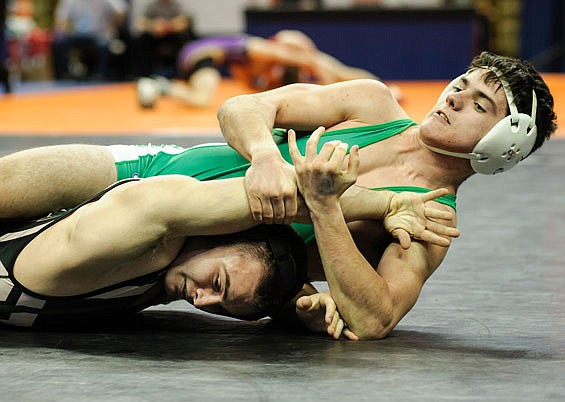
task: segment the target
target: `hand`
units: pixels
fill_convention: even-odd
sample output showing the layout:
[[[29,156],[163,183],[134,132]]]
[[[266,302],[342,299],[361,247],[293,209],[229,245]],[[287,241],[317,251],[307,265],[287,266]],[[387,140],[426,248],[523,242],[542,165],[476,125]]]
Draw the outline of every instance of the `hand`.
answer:
[[[423,194],[418,194],[406,192],[394,194],[391,199],[388,210],[383,219],[383,223],[385,227],[394,237],[398,239],[403,249],[409,249],[411,242],[411,237],[438,245],[446,247],[450,245],[450,241],[449,237],[458,237],[460,233],[456,228],[436,222],[430,219],[431,218],[450,220],[453,219],[453,213],[449,211],[441,210],[434,208],[426,207],[425,203],[448,193],[448,189],[442,188]]]
[[[269,158],[255,157],[245,176],[245,182],[247,195],[253,218],[257,222],[284,224],[289,224],[293,222],[297,213],[297,188],[294,167],[280,158],[280,160]]]
[[[299,189],[306,202],[307,206],[311,209],[315,208],[317,203],[329,200],[339,202],[339,197],[356,181],[359,164],[358,146],[354,145],[351,149],[348,163],[345,169],[344,164],[347,153],[348,145],[339,141],[331,141],[324,144],[318,155],[317,148],[319,140],[325,129],[321,127],[314,131],[306,144],[305,157],[302,156],[296,144],[296,136],[294,130],[289,130],[288,139],[290,154],[294,164]]]
[[[347,328],[345,323],[338,313],[335,302],[327,291],[306,296],[300,297],[296,302],[296,313],[298,317],[307,328],[313,332],[326,332],[335,339],[339,339],[342,334],[350,340],[357,340],[359,339],[352,331]]]

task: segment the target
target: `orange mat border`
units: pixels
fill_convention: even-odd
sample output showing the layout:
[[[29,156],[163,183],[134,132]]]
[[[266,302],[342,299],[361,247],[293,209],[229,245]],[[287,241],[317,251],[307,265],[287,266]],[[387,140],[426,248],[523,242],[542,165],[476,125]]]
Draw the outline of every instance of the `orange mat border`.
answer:
[[[0,135],[38,135],[61,136],[86,135],[98,136],[111,135],[195,135],[218,134],[219,129],[216,117],[216,111],[223,101],[238,94],[250,92],[247,88],[233,80],[225,80],[210,107],[205,109],[190,108],[165,97],[160,99],[154,109],[142,109],[136,103],[134,83],[124,83],[62,89],[40,93],[18,93],[0,96]],[[423,119],[448,81],[402,81],[395,83],[401,88],[403,95],[402,105],[409,115],[418,121]],[[565,116],[565,74],[543,74],[555,98],[555,109],[558,116]],[[555,136],[565,137],[565,127],[560,127]]]

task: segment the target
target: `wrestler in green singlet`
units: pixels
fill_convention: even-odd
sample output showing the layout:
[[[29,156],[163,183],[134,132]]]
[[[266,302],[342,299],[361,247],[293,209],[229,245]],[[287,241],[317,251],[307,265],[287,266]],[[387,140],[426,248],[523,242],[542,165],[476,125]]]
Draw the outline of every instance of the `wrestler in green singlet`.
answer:
[[[200,180],[212,180],[244,176],[251,163],[225,143],[198,145],[187,149],[175,146],[131,145],[118,145],[109,147],[115,158],[118,176],[118,180],[135,177],[147,177],[171,174],[179,174],[191,176]],[[356,144],[361,148],[370,144],[378,142],[402,132],[417,123],[410,119],[401,119],[382,124],[329,131],[322,136],[319,142],[319,148],[326,142],[338,139],[351,145]],[[288,162],[292,163],[286,140],[286,131],[275,129],[273,135],[283,158]],[[306,242],[314,240],[314,233],[311,225],[293,224],[294,228],[298,231]],[[407,191],[421,193],[431,191],[425,188],[408,186],[397,186],[372,189],[377,190],[386,189],[397,192]],[[449,194],[435,200],[456,209],[456,199],[454,195]],[[304,154],[306,145],[309,135],[305,135],[297,139],[298,148]]]

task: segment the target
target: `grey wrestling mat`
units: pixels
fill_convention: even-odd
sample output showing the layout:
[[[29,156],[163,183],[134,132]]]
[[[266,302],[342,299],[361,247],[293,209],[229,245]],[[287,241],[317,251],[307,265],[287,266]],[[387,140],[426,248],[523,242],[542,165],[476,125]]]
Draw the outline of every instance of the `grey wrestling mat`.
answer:
[[[563,175],[565,168],[565,139],[554,139],[518,167],[502,175],[490,177],[476,176],[463,185],[458,198],[459,224],[462,234],[454,243],[443,264],[427,283],[417,304],[386,340],[366,342],[334,341],[328,338],[276,327],[268,321],[250,322],[212,318],[191,308],[183,302],[154,307],[128,320],[102,328],[52,332],[33,332],[0,328],[0,351],[2,367],[0,400],[5,401],[406,401],[565,401],[565,269],[565,189]],[[2,153],[25,147],[57,143],[70,138],[42,138],[28,143],[28,139],[0,137]],[[177,137],[163,141],[145,136],[128,137],[127,143],[141,142],[190,144]],[[119,137],[88,137],[89,142],[112,143],[121,142]],[[84,142],[81,138],[73,137],[71,142]]]

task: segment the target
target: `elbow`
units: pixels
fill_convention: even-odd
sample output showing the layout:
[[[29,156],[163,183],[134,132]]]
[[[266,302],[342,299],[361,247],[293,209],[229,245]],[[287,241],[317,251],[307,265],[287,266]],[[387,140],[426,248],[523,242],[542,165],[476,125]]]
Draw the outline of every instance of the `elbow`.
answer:
[[[378,340],[386,338],[390,332],[393,328],[392,324],[386,325],[380,322],[377,323],[366,325],[357,330],[352,330],[359,338],[361,340]]]
[[[220,123],[221,124],[229,116],[234,103],[236,103],[239,96],[237,96],[233,98],[230,98],[222,103],[218,109],[217,112],[217,118]]]
[[[246,94],[242,95],[238,95],[228,99],[221,104],[217,111],[217,118],[221,127],[223,123],[224,123],[235,117],[237,117],[242,108],[245,105],[252,101],[254,95],[250,94]]]
[[[352,323],[355,325],[349,325],[349,327],[354,334],[361,340],[379,340],[387,337],[394,327],[396,323],[393,319],[392,313],[379,312],[378,316],[372,315],[361,320],[357,323]]]

